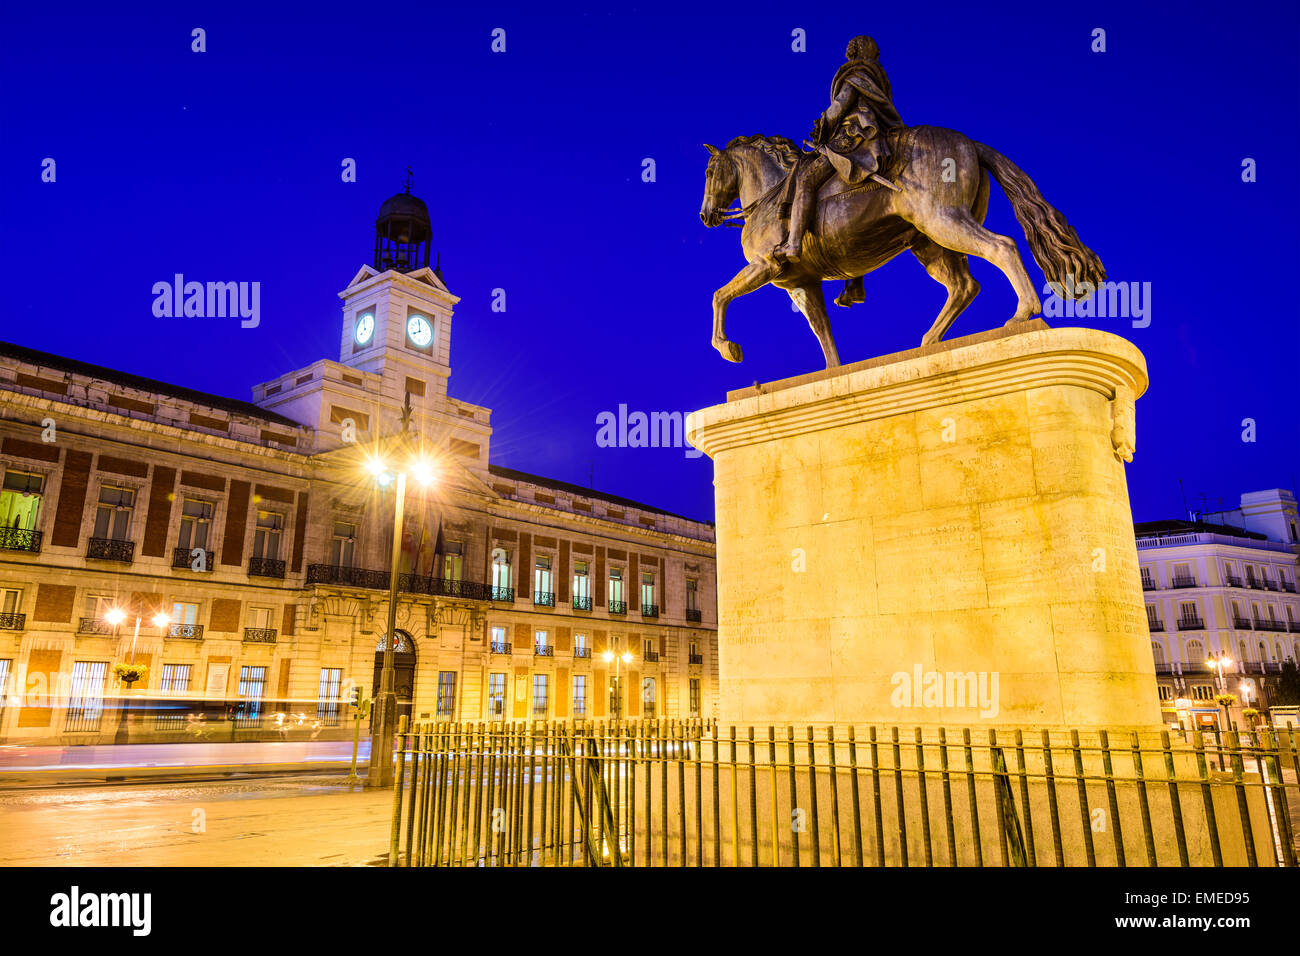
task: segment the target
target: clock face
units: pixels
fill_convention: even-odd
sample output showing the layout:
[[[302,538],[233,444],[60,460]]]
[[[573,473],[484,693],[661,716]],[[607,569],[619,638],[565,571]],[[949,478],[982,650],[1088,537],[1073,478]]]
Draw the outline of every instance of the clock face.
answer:
[[[433,330],[427,319],[418,315],[411,315],[408,320],[407,329],[408,338],[417,348],[425,348],[429,346],[432,340]]]
[[[371,340],[374,330],[374,316],[370,313],[364,313],[358,317],[355,327],[355,339],[358,344],[365,345]]]

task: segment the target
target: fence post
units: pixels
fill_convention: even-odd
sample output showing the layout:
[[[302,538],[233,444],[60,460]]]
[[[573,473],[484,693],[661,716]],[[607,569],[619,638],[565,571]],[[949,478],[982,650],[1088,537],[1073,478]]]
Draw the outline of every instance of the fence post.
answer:
[[[397,867],[398,849],[400,834],[403,782],[406,759],[402,747],[398,747],[398,757],[399,757],[394,787],[394,804],[391,828],[388,867]],[[399,744],[405,741],[406,715],[401,716],[398,734]]]
[[[1000,816],[1004,833],[1004,847],[1008,848],[1010,865],[1016,867],[1027,867],[1028,863],[1019,820],[1010,787],[1008,771],[1002,748],[997,746],[990,746],[991,758]]]

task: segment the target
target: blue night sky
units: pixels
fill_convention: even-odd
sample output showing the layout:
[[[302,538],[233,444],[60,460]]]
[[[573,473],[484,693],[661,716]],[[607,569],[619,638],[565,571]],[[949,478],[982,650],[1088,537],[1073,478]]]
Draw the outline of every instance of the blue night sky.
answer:
[[[2,339],[245,400],[252,384],[337,353],[341,315],[336,293],[371,254],[375,211],[415,167],[415,193],[428,202],[444,275],[461,300],[453,325],[453,395],[494,408],[493,463],[586,485],[592,468],[597,488],[698,517],[712,517],[711,462],[676,449],[598,449],[595,418],[603,410],[689,410],[723,401],[725,390],[823,368],[817,342],[784,293],[769,287],[732,305],[727,329],[745,347],[744,365],[728,365],[710,348],[710,295],[743,265],[737,229],[706,230],[698,221],[707,155],[701,144],[758,132],[804,139],[827,102],[829,81],[852,34],[875,36],[904,121],[951,127],[995,147],[1031,175],[1104,262],[1111,279],[1152,283],[1151,325],[1138,330],[1122,319],[1071,320],[1129,336],[1147,355],[1152,387],[1138,403],[1138,453],[1127,474],[1137,520],[1178,516],[1180,477],[1192,508],[1262,487],[1291,487],[1300,469],[1296,381],[1300,334],[1294,287],[1298,257],[1297,10],[1292,2],[1205,15],[1191,7],[1110,3],[860,5],[743,4],[647,5],[616,11],[444,4],[309,6],[303,14],[227,3],[138,7],[19,4],[6,11],[3,51],[1,247],[11,288]],[[916,346],[944,300],[942,290],[908,254],[867,277],[865,306],[830,310],[844,362]],[[245,331],[236,319],[155,319],[151,287],[179,272],[189,279],[261,281],[261,327]],[[1000,326],[1014,310],[1012,288],[991,265],[971,261],[983,292],[948,337]],[[1017,238],[1036,287],[1044,283],[1001,191],[994,185],[987,226]],[[207,30],[207,53],[189,52],[193,27]],[[342,158],[357,159],[359,182],[341,182]],[[1258,183],[1241,182],[1242,158],[1258,161]],[[1107,53],[1089,51],[1094,27],[1107,30]],[[507,53],[491,53],[490,32],[507,30]],[[41,183],[43,158],[57,160],[57,183]],[[807,31],[807,53],[790,51],[793,29]],[[506,289],[507,312],[492,312],[492,289]],[[1241,441],[1243,418],[1257,421],[1257,442]],[[657,182],[640,180],[645,157],[656,160]]]

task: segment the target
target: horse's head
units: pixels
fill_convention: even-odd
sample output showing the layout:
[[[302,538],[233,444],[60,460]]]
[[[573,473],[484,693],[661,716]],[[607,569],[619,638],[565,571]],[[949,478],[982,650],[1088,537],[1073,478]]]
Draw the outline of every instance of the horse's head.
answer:
[[[721,224],[723,218],[721,214],[739,196],[739,177],[736,165],[724,150],[720,150],[709,144],[704,145],[711,155],[706,171],[706,183],[703,201],[699,215],[702,222],[706,227],[713,227]]]
[[[706,187],[700,217],[705,226],[715,226],[728,219],[736,218],[737,214],[728,215],[724,212],[738,197],[743,204],[752,203],[783,179],[800,156],[800,150],[794,142],[784,137],[767,137],[756,135],[736,137],[722,150],[705,143],[711,155],[706,174]]]

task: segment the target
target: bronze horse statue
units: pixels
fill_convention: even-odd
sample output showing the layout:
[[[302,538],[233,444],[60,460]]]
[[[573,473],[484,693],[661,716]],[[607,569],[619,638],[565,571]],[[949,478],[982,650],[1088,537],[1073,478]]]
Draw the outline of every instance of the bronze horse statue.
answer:
[[[894,163],[885,172],[898,189],[876,180],[852,187],[833,176],[818,192],[816,220],[805,236],[797,263],[773,256],[786,234],[781,214],[782,188],[794,165],[811,157],[786,137],[738,137],[721,150],[711,146],[700,218],[707,227],[743,218],[742,246],[748,265],[713,295],[713,345],[727,361],[741,362],[742,349],[725,335],[725,313],[730,302],[769,283],[787,291],[819,340],[829,369],[840,365],[823,295],[822,281],[864,276],[908,249],[949,295],[921,344],[937,343],[981,288],[968,270],[968,254],[987,259],[1008,277],[1018,296],[1018,307],[1007,325],[1028,321],[1042,309],[1013,239],[983,228],[989,197],[988,173],[1002,186],[1025,233],[1034,258],[1054,288],[1084,298],[1106,277],[1101,261],[1080,239],[1061,213],[1047,203],[1031,179],[1002,154],[953,130],[921,125],[892,130]],[[727,209],[738,198],[740,210]]]

